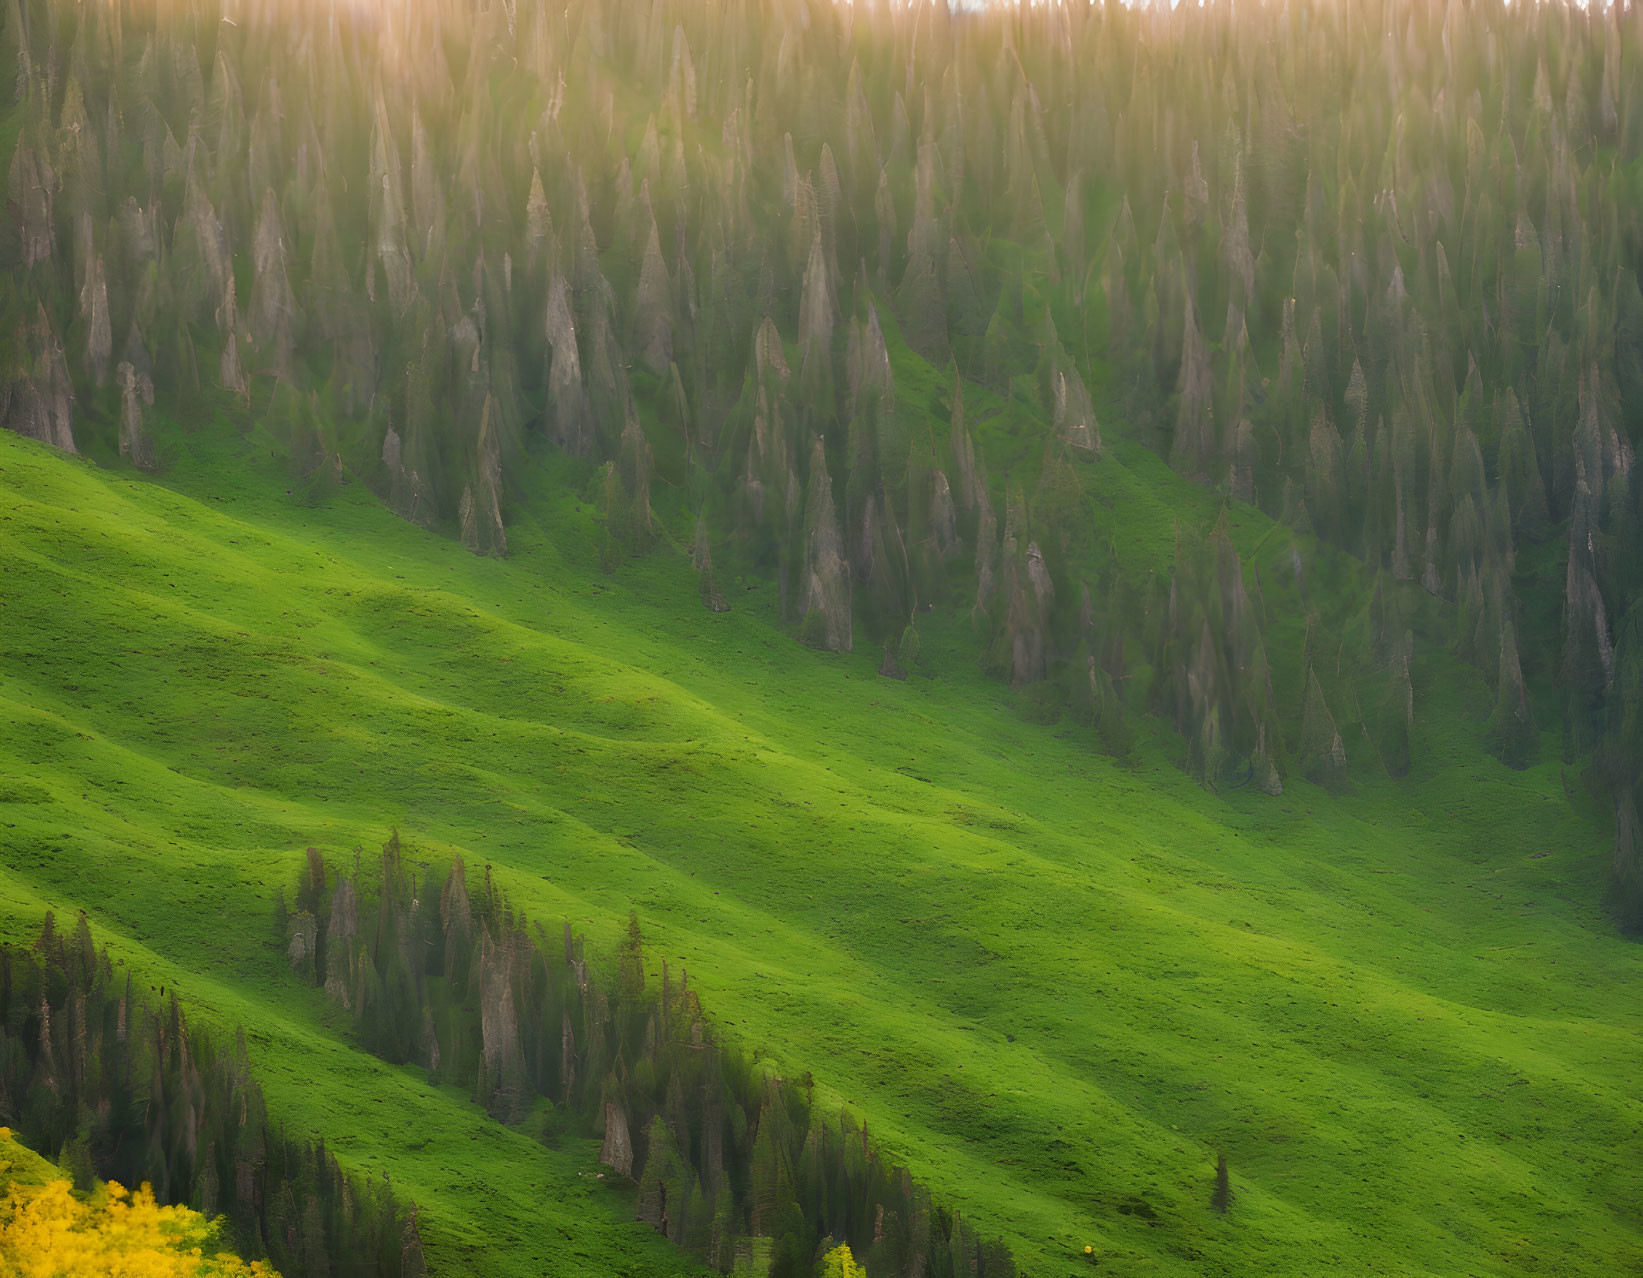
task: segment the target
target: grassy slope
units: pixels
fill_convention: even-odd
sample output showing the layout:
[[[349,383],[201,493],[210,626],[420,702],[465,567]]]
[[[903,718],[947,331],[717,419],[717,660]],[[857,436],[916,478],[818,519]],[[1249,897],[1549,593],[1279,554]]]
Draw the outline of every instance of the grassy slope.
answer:
[[[1643,1264],[1635,1057],[1643,954],[1612,936],[1592,897],[1605,847],[1603,823],[1566,801],[1555,763],[1513,774],[1483,754],[1463,712],[1487,690],[1443,660],[1419,670],[1418,773],[1335,800],[1297,780],[1281,800],[1204,794],[1148,738],[1131,770],[1096,755],[1078,731],[1030,725],[936,623],[925,638],[940,678],[876,679],[876,654],[816,655],[774,630],[770,589],[735,589],[730,615],[702,611],[690,575],[666,549],[606,579],[595,571],[586,513],[546,484],[499,564],[391,518],[352,487],[324,509],[297,509],[251,463],[263,446],[179,449],[168,486],[95,468],[0,438],[0,792],[0,931],[50,906],[89,908],[128,958],[223,1018],[247,1022],[274,1104],[426,1204],[431,1261],[447,1271],[576,1273],[564,1248],[580,1248],[587,1272],[665,1272],[666,1251],[622,1221],[623,1201],[584,1180],[592,1149],[545,1150],[481,1123],[470,1105],[354,1053],[328,1013],[281,974],[267,911],[305,845],[372,846],[397,822],[416,855],[489,861],[533,915],[576,919],[604,944],[631,901],[644,916],[654,955],[680,958],[722,1020],[865,1115],[874,1134],[1039,1276],[1068,1272],[1087,1241],[1116,1273],[1617,1273]],[[1180,510],[1209,519],[1203,499],[1142,456],[1091,468],[1116,522],[1158,535]],[[1207,1211],[1216,1150],[1228,1154],[1237,1202],[1225,1220]],[[1239,541],[1253,546],[1267,525],[1247,512]]]
[[[9,1129],[0,1128],[0,1195],[14,1185],[29,1187],[45,1185],[60,1179],[67,1179],[67,1175],[54,1165],[17,1141]]]

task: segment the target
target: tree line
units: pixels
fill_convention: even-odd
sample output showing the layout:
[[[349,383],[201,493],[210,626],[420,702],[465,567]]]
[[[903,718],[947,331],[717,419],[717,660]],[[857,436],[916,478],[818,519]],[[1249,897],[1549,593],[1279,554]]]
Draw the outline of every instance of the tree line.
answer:
[[[159,1205],[185,1204],[207,1218],[222,1216],[238,1251],[249,1259],[267,1258],[285,1278],[424,1278],[426,1270],[415,1210],[397,1201],[388,1182],[345,1172],[323,1142],[301,1138],[270,1119],[261,1089],[251,1072],[242,1031],[228,1044],[189,1026],[175,991],[161,1004],[95,947],[85,913],[66,935],[49,912],[33,945],[0,944],[0,1117],[29,1146],[57,1159],[83,1191],[95,1177],[133,1187],[149,1184]]]
[[[969,615],[982,664],[1122,752],[1126,706],[1150,708],[1180,729],[1191,770],[1212,786],[1404,772],[1420,709],[1416,648],[1451,648],[1488,681],[1487,740],[1510,767],[1535,761],[1545,733],[1615,811],[1614,879],[1624,915],[1643,923],[1643,756],[1632,696],[1643,677],[1643,488],[1633,476],[1643,416],[1643,19],[1635,6],[1294,0],[1262,6],[811,4],[798,0],[655,0],[639,16],[614,0],[434,0],[394,13],[291,0],[7,0],[0,23],[18,125],[0,241],[0,422],[57,446],[158,465],[157,415],[217,416],[269,431],[305,493],[360,479],[398,513],[499,555],[532,447],[586,459],[571,475],[598,507],[610,567],[670,533],[690,549],[708,608],[726,607],[725,565],[776,581],[785,625],[818,648],[880,647],[892,676],[919,660],[918,616],[934,606]],[[1121,569],[1123,531],[1096,537],[1105,452],[1119,439],[1145,444],[1183,475],[1283,521],[1294,570],[1265,580],[1190,529],[1170,566]],[[1300,656],[1271,661],[1272,612],[1309,618]],[[1327,567],[1320,545],[1360,561],[1356,582]]]
[[[447,869],[408,868],[396,831],[376,864],[331,866],[311,847],[290,901],[281,893],[277,921],[292,969],[351,1012],[362,1045],[391,1062],[421,1064],[433,1080],[462,1086],[498,1120],[517,1123],[543,1104],[553,1106],[567,1129],[601,1138],[601,1161],[637,1184],[637,1217],[722,1272],[770,1278],[810,1278],[820,1259],[845,1246],[872,1278],[1014,1278],[1010,1253],[889,1163],[848,1109],[835,1113],[817,1099],[809,1074],[793,1079],[719,1039],[683,967],[649,972],[640,924],[633,915],[612,963],[594,963],[568,922],[553,933],[514,909],[487,869],[472,882],[460,858]]]

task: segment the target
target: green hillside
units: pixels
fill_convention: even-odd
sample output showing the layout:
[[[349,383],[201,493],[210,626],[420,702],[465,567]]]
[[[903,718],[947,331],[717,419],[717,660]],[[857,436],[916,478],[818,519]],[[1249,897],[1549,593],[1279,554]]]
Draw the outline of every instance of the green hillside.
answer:
[[[42,1186],[62,1177],[62,1173],[56,1167],[18,1142],[8,1128],[0,1138],[0,1188],[10,1189],[13,1184],[27,1187]]]
[[[570,918],[608,951],[631,904],[642,915],[652,958],[682,962],[725,1031],[854,1109],[885,1148],[1038,1276],[1081,1271],[1084,1245],[1117,1273],[1619,1273],[1643,1262],[1636,1071],[1638,948],[1617,937],[1600,907],[1610,819],[1550,762],[1512,772],[1483,749],[1489,684],[1433,646],[1414,667],[1418,769],[1402,782],[1369,775],[1335,796],[1296,776],[1277,800],[1240,788],[1212,795],[1181,769],[1183,742],[1143,715],[1128,764],[1097,752],[1094,733],[980,673],[961,619],[921,621],[925,659],[904,682],[877,677],[878,654],[815,652],[783,633],[771,584],[722,574],[731,612],[702,610],[683,543],[603,573],[588,463],[533,461],[506,560],[485,559],[392,515],[355,484],[314,505],[270,461],[260,432],[168,433],[164,481],[91,465],[0,433],[1,933],[19,938],[44,909],[87,909],[114,949],[156,986],[176,987],[210,1024],[244,1023],[273,1110],[422,1204],[429,1265],[439,1273],[677,1273],[690,1264],[632,1218],[631,1199],[594,1179],[596,1146],[569,1140],[552,1149],[492,1124],[466,1099],[354,1050],[342,1018],[284,971],[271,909],[310,843],[339,858],[400,828],[411,860],[485,863],[534,918]],[[1168,563],[1172,509],[1212,527],[1219,504],[1142,453],[1119,450],[1079,465],[1141,554]],[[1229,530],[1252,563],[1290,558],[1290,532],[1239,506]],[[1210,1211],[1218,1153],[1231,1166],[1232,1210]],[[1347,570],[1303,539],[1294,544],[1321,580]],[[1264,605],[1277,618],[1291,606],[1273,572]],[[1272,660],[1299,659],[1280,622]]]
[[[0,1119],[86,1179],[153,1180],[294,1278],[726,1274],[741,1277],[1059,1278],[1081,1275],[1643,1273],[1643,946],[1643,8],[1595,3],[948,4],[945,0],[0,0]],[[82,918],[139,979],[132,991],[95,952]]]

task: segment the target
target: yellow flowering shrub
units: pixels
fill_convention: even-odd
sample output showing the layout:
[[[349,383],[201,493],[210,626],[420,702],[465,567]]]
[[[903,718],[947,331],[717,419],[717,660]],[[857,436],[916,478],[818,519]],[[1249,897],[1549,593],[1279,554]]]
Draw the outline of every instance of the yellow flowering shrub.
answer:
[[[99,1184],[89,1195],[75,1195],[68,1180],[26,1174],[44,1164],[15,1143],[7,1129],[0,1127],[0,1189],[0,1278],[279,1278],[264,1261],[247,1262],[219,1249],[218,1225],[186,1207],[158,1205],[148,1184],[133,1193],[116,1183]]]
[[[866,1278],[866,1270],[856,1262],[848,1245],[841,1244],[827,1253],[823,1258],[818,1269],[818,1278]]]

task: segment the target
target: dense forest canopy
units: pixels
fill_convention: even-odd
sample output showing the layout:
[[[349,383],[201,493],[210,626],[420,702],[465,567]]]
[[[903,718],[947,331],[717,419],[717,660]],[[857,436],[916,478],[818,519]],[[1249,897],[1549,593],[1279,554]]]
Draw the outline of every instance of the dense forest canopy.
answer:
[[[15,73],[6,124],[8,215],[0,232],[0,421],[60,448],[163,467],[168,426],[271,432],[307,493],[358,479],[404,516],[503,555],[524,469],[543,448],[575,454],[605,525],[610,566],[660,540],[690,547],[708,608],[727,607],[726,569],[775,578],[792,632],[821,649],[881,643],[890,676],[919,661],[918,614],[934,606],[970,616],[982,662],[1037,700],[1078,716],[1120,753],[1137,710],[1167,715],[1206,785],[1349,784],[1355,770],[1409,770],[1416,645],[1446,644],[1478,666],[1494,690],[1489,739],[1514,767],[1552,748],[1615,806],[1617,902],[1631,922],[1642,917],[1643,509],[1633,463],[1642,420],[1643,19],[1621,7],[1384,0],[1165,8],[1059,5],[949,12],[946,6],[761,2],[334,4],[5,0],[0,42]],[[1140,445],[1189,477],[1279,519],[1294,539],[1293,572],[1262,581],[1224,528],[1179,536],[1173,564],[1137,567],[1098,525],[1103,451]]]

